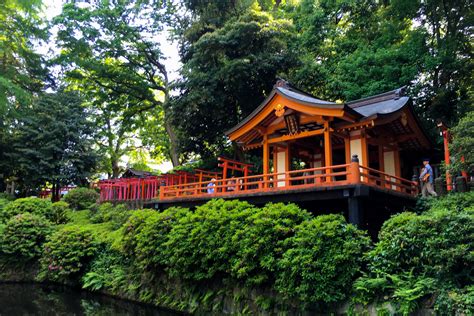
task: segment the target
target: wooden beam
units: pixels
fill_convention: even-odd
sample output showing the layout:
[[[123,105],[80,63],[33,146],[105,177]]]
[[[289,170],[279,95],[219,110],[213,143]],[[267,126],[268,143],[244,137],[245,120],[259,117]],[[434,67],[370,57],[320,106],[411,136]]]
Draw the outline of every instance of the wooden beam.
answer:
[[[292,135],[286,135],[279,137],[268,139],[268,141],[270,144],[292,140],[302,138],[319,135],[322,135],[324,132],[323,128],[319,130],[307,131]]]
[[[313,116],[304,116],[299,118],[299,122],[300,126],[310,123],[322,124],[322,117],[319,115],[315,115]],[[278,130],[286,128],[286,124],[284,120],[277,123],[278,124],[273,124],[267,127],[267,132],[269,135]]]

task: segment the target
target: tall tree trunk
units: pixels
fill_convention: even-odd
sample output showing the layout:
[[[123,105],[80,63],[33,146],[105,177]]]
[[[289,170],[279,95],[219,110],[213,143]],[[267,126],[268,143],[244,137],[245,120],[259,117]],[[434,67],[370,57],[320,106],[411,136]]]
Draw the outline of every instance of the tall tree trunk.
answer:
[[[170,139],[170,157],[174,168],[175,167],[179,165],[179,157],[177,148],[178,146],[178,140],[176,134],[170,121],[170,120],[165,117],[165,128]]]
[[[112,177],[113,179],[118,178],[118,177],[120,173],[120,168],[118,159],[114,158],[116,157],[111,157],[111,161],[112,173]]]

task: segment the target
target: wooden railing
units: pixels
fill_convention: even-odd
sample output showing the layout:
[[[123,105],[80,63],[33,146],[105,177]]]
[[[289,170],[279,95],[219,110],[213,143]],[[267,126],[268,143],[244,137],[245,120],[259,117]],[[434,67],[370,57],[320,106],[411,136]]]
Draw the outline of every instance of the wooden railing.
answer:
[[[98,183],[100,190],[100,202],[111,201],[125,201],[148,200],[158,198],[158,191],[160,184],[160,180],[156,177],[149,177],[147,178],[126,178],[110,180],[104,180]]]
[[[405,179],[387,174],[374,169],[359,166],[359,162],[352,162],[348,164],[290,171],[281,173],[275,173],[264,175],[255,175],[244,177],[221,179],[213,181],[206,181],[177,185],[160,187],[160,200],[168,200],[180,198],[190,198],[207,196],[212,197],[227,196],[265,192],[272,192],[288,190],[295,190],[316,187],[329,187],[361,183],[385,189],[393,190],[410,195],[416,195],[418,191],[416,183]]]
[[[362,182],[372,186],[396,191],[414,196],[416,196],[419,192],[419,188],[417,182],[412,181],[396,176],[385,173],[375,169],[362,166],[360,166],[360,170],[361,178]]]

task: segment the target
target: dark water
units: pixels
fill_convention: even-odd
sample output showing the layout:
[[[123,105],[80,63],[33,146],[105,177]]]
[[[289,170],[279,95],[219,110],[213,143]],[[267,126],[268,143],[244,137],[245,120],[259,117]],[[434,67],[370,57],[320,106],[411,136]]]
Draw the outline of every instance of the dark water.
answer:
[[[107,296],[77,290],[65,287],[51,286],[45,286],[29,284],[0,284],[0,316],[21,315],[100,315],[148,315],[175,316],[179,314],[149,306],[112,298]]]

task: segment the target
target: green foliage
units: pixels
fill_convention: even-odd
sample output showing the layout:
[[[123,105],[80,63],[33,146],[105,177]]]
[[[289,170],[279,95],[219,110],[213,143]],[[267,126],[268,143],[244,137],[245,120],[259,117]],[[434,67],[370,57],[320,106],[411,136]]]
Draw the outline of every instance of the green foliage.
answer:
[[[162,150],[158,155],[170,157],[170,131],[171,125],[165,126],[167,120],[164,105],[167,99],[169,86],[166,68],[160,46],[161,33],[168,9],[173,7],[167,4],[161,7],[153,2],[135,0],[126,2],[114,3],[107,1],[97,1],[86,7],[79,7],[73,3],[64,4],[61,14],[52,21],[59,29],[56,43],[62,50],[56,61],[65,69],[66,79],[72,89],[78,90],[86,96],[89,107],[94,114],[92,118],[98,134],[97,142],[104,161],[103,170],[115,178],[120,174],[120,158],[125,154],[135,149],[135,143],[132,139],[150,127],[155,134],[146,133],[142,140],[154,149],[154,145]],[[156,143],[148,144],[149,137]],[[109,39],[103,41],[104,36]],[[179,163],[173,159],[173,163]]]
[[[462,169],[470,173],[474,172],[474,111],[471,107],[471,111],[459,121],[457,125],[450,130],[452,133],[452,140],[450,144],[450,151],[454,159],[451,170],[454,174],[459,173]],[[464,162],[460,159],[464,157]]]
[[[43,280],[62,281],[73,280],[81,275],[85,268],[96,253],[97,249],[97,244],[93,236],[92,232],[81,227],[77,226],[69,226],[61,229],[52,234],[44,245],[44,250],[43,255],[40,260],[41,270],[39,278]]]
[[[381,274],[375,278],[364,276],[356,280],[353,285],[356,292],[356,296],[352,298],[354,302],[361,303],[365,305],[372,302],[373,298],[382,293],[390,293],[390,296],[384,297],[392,303],[396,304],[396,310],[400,312],[404,315],[409,315],[417,310],[420,306],[421,299],[426,298],[436,290],[437,283],[437,279],[416,276],[410,271],[392,275],[390,274]]]
[[[174,123],[179,129],[182,150],[187,153],[199,153],[204,158],[220,154],[227,143],[222,134],[253,111],[271,90],[276,81],[276,77],[285,72],[295,63],[295,55],[291,53],[288,43],[293,37],[292,26],[288,20],[274,18],[271,14],[258,10],[248,9],[241,15],[232,18],[215,28],[207,24],[193,24],[201,30],[195,34],[199,37],[191,43],[186,56],[182,72],[183,80],[179,86],[182,93],[171,102],[173,113]],[[215,15],[225,15],[223,11]],[[218,17],[209,22],[215,23]],[[187,119],[181,120],[184,115]]]
[[[119,204],[115,206],[109,202],[96,205],[91,209],[92,213],[91,220],[92,223],[104,223],[108,222],[113,223],[113,229],[117,229],[121,227],[126,222],[130,215],[130,212],[125,204]]]
[[[153,210],[147,209],[139,210],[132,211],[130,216],[126,222],[123,226],[122,231],[123,231],[121,244],[123,253],[128,257],[135,257],[137,254],[137,247],[139,240],[140,233],[144,229],[147,218],[148,218],[158,212]]]
[[[71,208],[75,210],[84,210],[89,208],[96,203],[99,198],[99,194],[95,190],[86,188],[77,188],[70,191],[64,196],[63,200],[68,203]]]
[[[438,294],[434,308],[435,312],[440,315],[472,315],[474,308],[474,286],[471,285],[461,289],[444,289]]]
[[[86,272],[82,278],[82,287],[90,290],[97,291],[103,289],[110,291],[119,291],[122,289],[127,287],[127,272],[125,268],[125,259],[119,252],[103,248],[98,253],[94,258],[90,265],[90,269]]]
[[[472,193],[454,194],[438,199],[425,202],[432,208],[419,215],[412,213],[404,213],[394,216],[385,222],[379,234],[379,240],[372,251],[367,253],[368,273],[354,283],[356,295],[354,300],[364,304],[382,298],[396,302],[403,314],[408,314],[416,310],[422,300],[433,293],[441,293],[435,300],[435,305],[439,306],[440,310],[446,310],[448,305],[456,305],[455,300],[460,299],[459,306],[464,306],[464,296],[452,294],[456,298],[445,304],[444,300],[448,293],[461,293],[465,287],[473,283],[474,250],[473,246],[474,234],[474,215],[472,211]]]
[[[83,101],[77,93],[60,91],[53,94],[43,94],[29,106],[30,110],[22,114],[15,124],[15,135],[12,140],[14,149],[9,153],[15,163],[13,167],[21,185],[23,191],[34,190],[48,183],[52,184],[52,194],[54,202],[60,198],[60,187],[72,184],[84,184],[95,168],[96,158],[91,137],[94,133],[90,120],[89,114],[82,105]]]
[[[228,275],[230,268],[230,261],[236,249],[232,239],[236,232],[244,226],[246,218],[254,211],[254,207],[246,202],[237,201],[212,200],[197,208],[194,213],[181,213],[168,235],[168,239],[165,243],[164,255],[167,267],[166,271],[173,277],[180,277],[193,280],[208,280],[214,277]]]
[[[178,221],[183,218],[191,215],[188,209],[178,208],[171,207],[160,213],[156,212],[147,218],[143,229],[139,230],[135,237],[136,243],[136,259],[140,266],[146,269],[154,269],[163,268],[170,261],[166,259],[172,254],[168,251],[166,251],[165,243],[169,240],[169,234],[172,228],[176,226]]]
[[[12,217],[19,214],[25,213],[29,213],[37,215],[41,215],[48,218],[52,208],[52,204],[49,200],[41,199],[34,197],[30,197],[28,198],[21,198],[11,202],[4,207],[0,214],[0,222],[5,222]]]
[[[231,260],[231,274],[236,278],[245,280],[248,285],[261,285],[269,282],[273,282],[273,276],[276,270],[278,260],[282,257],[284,250],[282,242],[286,239],[292,237],[295,232],[295,227],[301,223],[311,219],[311,215],[294,204],[270,203],[248,215],[243,226],[242,224],[232,238],[233,242],[237,247],[235,256]]]
[[[51,211],[47,214],[47,218],[53,223],[56,224],[64,224],[68,222],[69,221],[68,214],[70,211],[69,204],[63,201],[59,201],[54,203],[51,205]]]
[[[361,269],[363,253],[367,250],[370,244],[370,240],[365,233],[359,230],[354,226],[347,223],[342,215],[322,215],[310,220],[306,220],[294,228],[295,232],[293,236],[284,241],[284,249],[286,249],[278,263],[276,287],[281,294],[288,298],[296,298],[304,304],[317,303],[331,304],[342,301],[351,292],[347,284],[351,284]]]
[[[2,253],[13,257],[17,260],[27,260],[36,258],[40,256],[42,252],[42,246],[48,236],[52,231],[52,224],[40,215],[25,212],[14,216],[8,220],[3,231],[0,235],[0,253]]]

